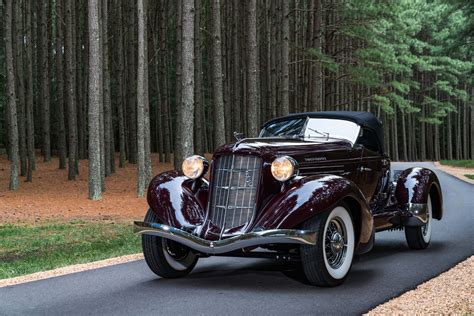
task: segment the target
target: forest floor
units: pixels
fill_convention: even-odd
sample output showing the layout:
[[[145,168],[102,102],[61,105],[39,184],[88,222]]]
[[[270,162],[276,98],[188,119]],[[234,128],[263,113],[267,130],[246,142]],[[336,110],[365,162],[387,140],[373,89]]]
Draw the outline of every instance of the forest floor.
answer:
[[[45,220],[118,220],[141,219],[145,215],[147,208],[146,198],[138,198],[136,191],[136,180],[137,174],[136,165],[128,164],[123,168],[118,168],[118,156],[116,163],[116,173],[106,178],[106,191],[100,201],[93,201],[88,199],[88,160],[79,160],[79,174],[75,181],[67,181],[67,170],[58,170],[58,158],[54,157],[48,162],[43,162],[43,158],[38,156],[32,182],[25,182],[24,177],[20,177],[20,187],[18,191],[8,191],[9,177],[9,163],[3,154],[0,158],[0,223],[33,223]],[[152,155],[153,175],[173,168],[171,163],[159,163],[159,155]]]

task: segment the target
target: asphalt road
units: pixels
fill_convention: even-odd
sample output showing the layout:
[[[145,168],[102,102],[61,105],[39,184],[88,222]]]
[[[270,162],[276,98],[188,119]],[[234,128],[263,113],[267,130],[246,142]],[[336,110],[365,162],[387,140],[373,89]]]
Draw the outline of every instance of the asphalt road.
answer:
[[[405,242],[404,233],[399,231],[376,234],[376,245],[373,251],[360,257],[354,264],[346,283],[336,288],[319,288],[306,285],[292,267],[271,260],[216,257],[201,260],[191,275],[181,279],[158,279],[147,267],[143,260],[0,289],[0,315],[28,315],[120,315],[131,314],[148,315],[167,314],[180,315],[198,314],[243,315],[258,314],[360,314],[390,299],[443,272],[474,253],[474,233],[473,226],[474,186],[437,171],[443,189],[445,213],[443,220],[434,222],[431,245],[427,249],[420,251],[409,250]],[[400,169],[414,164],[396,164],[394,169]],[[434,168],[431,163],[418,164]]]

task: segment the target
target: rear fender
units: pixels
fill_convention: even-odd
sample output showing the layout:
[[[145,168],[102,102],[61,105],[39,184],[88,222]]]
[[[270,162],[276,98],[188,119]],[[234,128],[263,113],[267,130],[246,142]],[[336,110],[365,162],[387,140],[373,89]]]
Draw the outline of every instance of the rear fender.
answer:
[[[208,182],[204,179],[200,179],[192,180],[180,174],[176,171],[169,171],[157,175],[149,184],[147,196],[147,200],[150,207],[160,220],[164,224],[189,231],[195,227],[202,224],[204,221],[208,195]]]
[[[401,172],[397,180],[395,193],[395,197],[399,205],[402,209],[408,205],[426,204],[429,196],[431,197],[434,218],[440,220],[443,215],[443,204],[441,187],[437,176],[431,169],[416,167],[407,169]]]
[[[310,176],[297,179],[287,186],[270,201],[263,208],[256,219],[254,229],[295,229],[305,221],[326,211],[329,210],[339,202],[344,201],[349,204],[355,224],[357,239],[361,244],[366,244],[372,242],[373,232],[373,219],[363,195],[358,187],[351,181],[343,177],[332,175],[319,175],[315,176]]]

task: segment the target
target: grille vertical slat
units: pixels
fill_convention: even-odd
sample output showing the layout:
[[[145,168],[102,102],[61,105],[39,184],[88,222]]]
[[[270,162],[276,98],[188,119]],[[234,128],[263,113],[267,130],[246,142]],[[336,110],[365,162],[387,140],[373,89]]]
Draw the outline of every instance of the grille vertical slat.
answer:
[[[217,158],[214,163],[213,172],[212,194],[210,206],[210,218],[213,223],[222,229],[222,231],[247,224],[252,218],[255,211],[256,194],[260,176],[261,158],[253,156],[229,155]]]

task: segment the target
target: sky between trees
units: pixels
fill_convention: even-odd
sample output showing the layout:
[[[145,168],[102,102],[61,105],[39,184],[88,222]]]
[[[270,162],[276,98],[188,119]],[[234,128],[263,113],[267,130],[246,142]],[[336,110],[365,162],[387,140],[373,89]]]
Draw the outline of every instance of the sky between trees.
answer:
[[[474,2],[467,0],[420,0],[380,1],[358,0],[227,0],[134,1],[116,0],[57,0],[51,1],[3,0],[0,4],[3,44],[0,50],[1,73],[0,78],[0,146],[5,147],[11,161],[11,189],[17,189],[20,175],[34,182],[35,156],[40,153],[45,162],[53,155],[59,156],[58,168],[67,169],[70,180],[75,180],[78,159],[89,159],[89,198],[98,200],[106,189],[104,179],[127,162],[137,164],[138,175],[137,194],[142,195],[151,176],[150,152],[158,152],[162,161],[174,161],[178,168],[183,158],[194,153],[211,152],[220,145],[232,141],[233,130],[243,132],[247,137],[257,136],[261,124],[271,118],[293,112],[332,110],[372,111],[383,122],[387,150],[393,160],[474,159],[474,12]],[[117,167],[114,153],[119,156]]]

